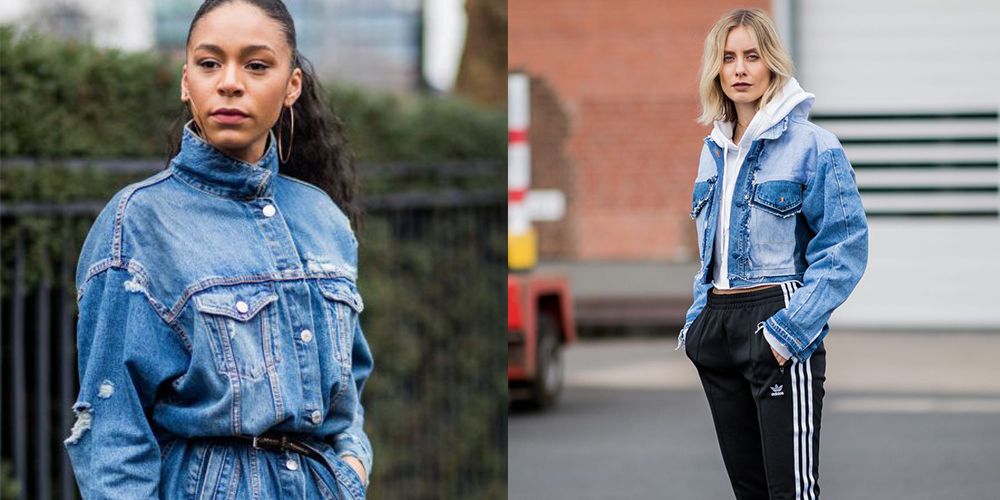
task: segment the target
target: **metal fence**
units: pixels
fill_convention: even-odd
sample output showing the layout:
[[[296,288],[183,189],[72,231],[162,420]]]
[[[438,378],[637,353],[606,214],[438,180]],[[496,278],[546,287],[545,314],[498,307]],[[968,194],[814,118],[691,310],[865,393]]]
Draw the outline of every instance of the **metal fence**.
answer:
[[[375,274],[411,287],[434,283],[436,290],[407,290],[418,302],[408,307],[377,303],[379,297],[366,297],[367,309],[380,311],[376,322],[361,318],[378,365],[372,379],[380,377],[379,366],[392,378],[392,359],[380,358],[380,351],[391,354],[397,325],[421,323],[409,311],[440,307],[450,299],[439,295],[461,294],[471,286],[490,295],[452,301],[459,309],[445,314],[440,328],[418,328],[410,344],[422,346],[420,370],[408,379],[383,382],[381,392],[366,393],[369,429],[377,453],[371,491],[373,498],[500,498],[506,486],[506,346],[501,325],[505,311],[501,292],[506,271],[506,204],[499,162],[429,165],[366,165],[367,178],[406,183],[409,178],[429,179],[446,186],[456,179],[478,178],[477,187],[428,188],[407,192],[391,192],[362,199],[365,216],[359,236],[361,243],[360,280]],[[5,259],[6,288],[0,308],[2,395],[2,414],[0,492],[5,498],[12,495],[21,498],[78,498],[72,472],[62,443],[73,423],[72,405],[78,392],[75,337],[76,309],[74,283],[76,263],[84,232],[105,202],[95,201],[58,204],[39,202],[0,203],[3,232],[14,239],[12,258]],[[44,219],[59,236],[58,251],[34,252],[23,226],[27,219]],[[99,165],[111,171],[143,172],[162,168],[162,162],[122,161]],[[445,459],[457,441],[468,447],[459,465]],[[24,275],[32,262],[43,271],[29,284]],[[414,411],[390,415],[401,401],[407,402]],[[5,160],[5,169],[31,165],[31,161]],[[430,268],[414,271],[414,263],[430,255]],[[73,160],[59,163],[64,168],[76,168],[91,162]],[[403,443],[397,436],[415,434]]]

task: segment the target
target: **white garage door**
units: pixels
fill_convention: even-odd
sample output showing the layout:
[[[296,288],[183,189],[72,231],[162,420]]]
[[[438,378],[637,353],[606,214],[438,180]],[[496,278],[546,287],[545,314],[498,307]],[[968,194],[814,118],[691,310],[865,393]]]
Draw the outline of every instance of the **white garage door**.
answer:
[[[1000,330],[1000,179],[998,137],[1000,130],[1000,0],[933,1],[929,0],[844,0],[832,2],[786,0],[774,3],[777,18],[786,19],[800,83],[817,97],[812,119],[839,135],[855,168],[872,231],[869,270],[853,296],[834,317],[834,324],[858,327],[980,329]]]

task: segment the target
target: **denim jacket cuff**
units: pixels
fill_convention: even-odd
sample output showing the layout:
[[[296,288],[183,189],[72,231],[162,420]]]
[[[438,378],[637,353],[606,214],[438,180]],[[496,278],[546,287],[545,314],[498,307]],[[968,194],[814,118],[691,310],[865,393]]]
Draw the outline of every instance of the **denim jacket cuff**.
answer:
[[[808,346],[802,344],[789,328],[785,327],[781,324],[779,316],[783,315],[783,311],[780,311],[764,322],[764,330],[774,337],[779,343],[786,347],[790,355],[789,359],[795,358],[802,361],[799,357],[800,353]]]
[[[787,359],[792,359],[793,355],[789,350],[778,338],[771,334],[765,323],[762,329],[762,333],[769,345],[783,357]]]
[[[335,449],[339,457],[351,456],[357,458],[362,464],[365,470],[365,482],[364,486],[367,488],[371,478],[372,466],[372,455],[369,450],[368,445],[356,436],[344,433],[338,436],[335,445]]]

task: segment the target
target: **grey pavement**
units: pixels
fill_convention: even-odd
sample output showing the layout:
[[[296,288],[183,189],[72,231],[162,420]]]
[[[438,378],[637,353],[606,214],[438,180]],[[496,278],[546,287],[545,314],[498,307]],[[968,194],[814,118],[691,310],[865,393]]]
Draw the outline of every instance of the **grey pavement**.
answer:
[[[827,382],[820,458],[822,495],[827,500],[900,499],[1000,500],[1000,333],[833,332],[827,339]],[[693,367],[671,339],[655,339],[583,341],[567,350],[567,386],[557,407],[543,414],[512,408],[509,421],[508,466],[508,499],[732,499],[706,401]]]
[[[627,261],[549,261],[538,262],[535,272],[542,274],[551,273],[567,277],[572,285],[574,299],[637,297],[681,297],[689,302],[691,298],[691,279],[698,272],[699,266],[698,262]]]

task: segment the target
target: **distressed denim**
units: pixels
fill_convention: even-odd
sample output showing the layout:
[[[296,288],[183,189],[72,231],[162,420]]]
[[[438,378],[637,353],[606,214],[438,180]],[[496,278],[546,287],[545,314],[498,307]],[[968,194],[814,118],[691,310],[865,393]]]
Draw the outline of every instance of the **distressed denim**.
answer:
[[[759,136],[751,145],[736,181],[730,223],[728,261],[728,279],[733,287],[798,281],[803,285],[791,296],[789,304],[766,320],[763,325],[799,362],[808,359],[828,332],[828,321],[833,311],[845,301],[860,279],[867,265],[868,245],[868,227],[854,172],[836,136],[806,120],[810,103],[801,106]],[[691,217],[695,221],[701,266],[693,281],[694,300],[687,312],[678,345],[684,345],[687,330],[703,309],[711,286],[713,248],[721,198],[718,179],[722,176],[724,151],[710,138],[705,138],[693,191]]]
[[[83,245],[77,269],[79,393],[74,409],[78,418],[65,444],[84,498],[363,498],[365,487],[342,457],[355,456],[371,471],[372,448],[363,428],[364,412],[359,398],[374,362],[358,320],[364,306],[357,288],[357,243],[345,214],[317,187],[280,174],[273,134],[262,160],[253,165],[228,157],[185,128],[180,152],[163,172],[121,189],[100,212]],[[327,457],[325,463],[291,452],[274,452],[215,438],[238,435],[259,435],[266,431],[293,433],[309,441]]]

